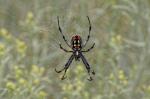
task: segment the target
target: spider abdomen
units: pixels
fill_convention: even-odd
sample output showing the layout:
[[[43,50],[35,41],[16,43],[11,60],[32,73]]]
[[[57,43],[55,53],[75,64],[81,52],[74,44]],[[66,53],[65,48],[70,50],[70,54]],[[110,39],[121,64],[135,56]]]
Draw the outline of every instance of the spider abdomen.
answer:
[[[74,35],[76,36],[73,36],[71,40],[72,48],[78,50],[80,50],[82,48],[81,43],[82,45],[82,40],[80,36],[78,35]]]

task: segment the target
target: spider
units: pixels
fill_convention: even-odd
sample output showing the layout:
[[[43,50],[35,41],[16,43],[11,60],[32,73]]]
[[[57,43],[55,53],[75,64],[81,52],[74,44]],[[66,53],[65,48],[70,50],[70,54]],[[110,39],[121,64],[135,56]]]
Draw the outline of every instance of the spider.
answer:
[[[89,40],[90,36],[91,28],[91,24],[90,20],[88,16],[87,17],[89,24],[89,33],[86,40],[84,44],[83,44],[81,36],[77,35],[74,35],[71,40],[71,43],[69,44],[63,33],[59,23],[59,18],[57,15],[58,27],[59,31],[61,34],[63,38],[63,39],[65,42],[72,50],[70,51],[67,50],[61,46],[61,43],[59,44],[60,48],[61,49],[66,52],[68,53],[72,53],[72,54],[67,62],[62,69],[58,71],[55,67],[55,71],[58,73],[59,73],[63,71],[64,71],[64,73],[61,79],[64,80],[66,78],[65,75],[70,65],[75,58],[75,61],[79,61],[80,59],[81,58],[83,62],[83,63],[85,66],[87,70],[89,76],[88,80],[90,81],[94,80],[93,79],[91,75],[91,72],[94,76],[95,74],[94,70],[91,71],[91,68],[89,64],[83,54],[83,53],[88,52],[92,49],[94,48],[95,44],[95,42],[89,49],[85,50],[82,50],[82,48],[84,48]]]

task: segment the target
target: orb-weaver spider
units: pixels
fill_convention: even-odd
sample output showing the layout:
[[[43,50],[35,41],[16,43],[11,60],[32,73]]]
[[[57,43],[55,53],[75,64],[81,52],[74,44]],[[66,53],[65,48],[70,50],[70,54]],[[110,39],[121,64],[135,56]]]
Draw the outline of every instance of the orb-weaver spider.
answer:
[[[71,40],[71,44],[69,44],[63,33],[59,23],[59,17],[57,17],[58,25],[59,32],[60,32],[63,38],[66,43],[72,50],[73,51],[69,51],[62,47],[60,43],[59,45],[61,50],[62,49],[64,51],[70,53],[68,52],[72,53],[72,54],[68,61],[65,65],[64,68],[60,69],[62,70],[57,71],[55,67],[55,70],[58,74],[59,73],[65,70],[65,71],[61,79],[64,80],[66,78],[65,75],[67,71],[67,70],[72,62],[74,58],[76,60],[74,61],[79,61],[80,57],[81,58],[88,72],[89,77],[88,79],[89,81],[93,80],[91,76],[91,68],[87,61],[82,53],[87,52],[88,52],[92,49],[94,48],[95,42],[89,49],[85,50],[82,50],[82,48],[84,48],[89,40],[90,36],[91,28],[91,23],[89,18],[87,15],[87,17],[89,24],[89,33],[86,40],[84,44],[82,42],[82,38],[78,35],[74,35]],[[95,75],[95,73],[96,72],[92,71],[92,74]]]

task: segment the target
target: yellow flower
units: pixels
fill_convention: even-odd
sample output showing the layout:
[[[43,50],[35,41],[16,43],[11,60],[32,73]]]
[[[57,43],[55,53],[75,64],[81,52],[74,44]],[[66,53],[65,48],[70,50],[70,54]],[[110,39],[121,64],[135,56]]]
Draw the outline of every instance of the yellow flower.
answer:
[[[40,67],[36,65],[32,65],[32,69],[31,72],[36,74],[36,75],[40,76],[44,73],[45,69],[44,67]]]
[[[16,87],[15,83],[14,83],[10,81],[6,83],[6,87],[11,90],[15,90],[16,88]]]
[[[126,78],[124,74],[124,71],[123,70],[119,70],[119,73],[118,78],[121,80],[127,79]]]
[[[67,97],[63,97],[63,99],[69,99]]]
[[[119,70],[119,74],[124,74],[124,71],[123,70]]]
[[[76,70],[74,71],[78,74],[83,72],[83,66],[82,65],[78,65]]]
[[[123,39],[121,35],[116,35],[111,38],[111,42],[116,45],[117,45],[121,44]]]
[[[0,56],[5,54],[5,45],[1,43],[0,44]]]
[[[19,84],[24,85],[28,82],[24,79],[22,78],[21,78],[19,80]]]
[[[118,79],[119,77],[120,83],[122,83],[123,85],[127,85],[128,83],[127,77],[125,75],[123,70],[119,70],[118,75]]]
[[[122,36],[121,35],[117,35],[116,38],[117,41],[121,41],[122,40]]]
[[[33,82],[33,84],[38,85],[40,83],[39,79],[35,79]]]
[[[113,37],[112,36],[111,41],[113,44],[116,43],[116,39]]]
[[[34,16],[32,12],[31,11],[27,13],[27,17],[28,19],[32,19]]]
[[[36,65],[32,65],[32,72],[38,74],[39,74],[40,70],[38,66]]]
[[[16,46],[17,51],[22,54],[24,54],[27,48],[26,44],[24,44],[26,43],[22,41],[17,39],[16,42],[17,45]]]
[[[34,16],[32,12],[31,11],[27,13],[27,17],[25,21],[28,25],[29,24],[33,22],[33,20]]]
[[[62,86],[63,91],[66,91],[67,89],[67,85],[66,84]]]
[[[149,84],[148,89],[150,92],[150,86]]]
[[[71,84],[69,84],[67,89],[71,91],[73,89],[73,85]]]
[[[123,74],[119,74],[118,77],[120,80],[124,80],[125,78],[125,76]]]
[[[82,91],[80,90],[84,87],[84,83],[79,80],[78,82],[77,80],[76,86],[78,91]]]
[[[66,84],[62,86],[62,89],[65,91],[71,91],[73,89],[73,85],[71,84]]]
[[[0,33],[4,38],[9,39],[12,37],[10,33],[4,28],[1,28],[0,31]]]
[[[18,66],[18,68],[15,68],[15,72],[16,78],[20,78],[23,74],[22,68],[21,70]]]
[[[89,96],[88,92],[84,92],[84,97],[88,98]]]
[[[47,96],[47,93],[44,91],[40,91],[38,95],[40,96],[38,97],[42,97],[40,98],[45,97]]]
[[[8,32],[5,28],[1,28],[0,31],[1,34],[3,35],[7,35],[8,33]]]

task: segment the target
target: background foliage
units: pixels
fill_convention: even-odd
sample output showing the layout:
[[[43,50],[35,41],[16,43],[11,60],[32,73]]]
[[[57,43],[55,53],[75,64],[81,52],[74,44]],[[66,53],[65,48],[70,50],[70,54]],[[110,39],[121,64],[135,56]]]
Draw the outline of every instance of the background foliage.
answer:
[[[0,0],[0,99],[149,99],[150,97],[150,24],[150,0]],[[78,34],[82,36],[83,40],[85,40],[88,34],[88,22],[86,18],[87,14],[90,17],[92,25],[92,33],[90,41],[86,48],[90,47],[95,41],[96,45],[95,48],[90,52],[85,54],[86,57],[92,68],[95,70],[96,74],[92,82],[87,81],[87,72],[82,62],[73,62],[67,74],[67,79],[63,81],[59,80],[61,75],[54,72],[54,68],[62,68],[70,55],[60,50],[58,45],[61,41],[63,46],[69,49],[65,44],[57,28],[57,16],[60,16],[60,23],[65,34],[69,40],[73,34]]]

